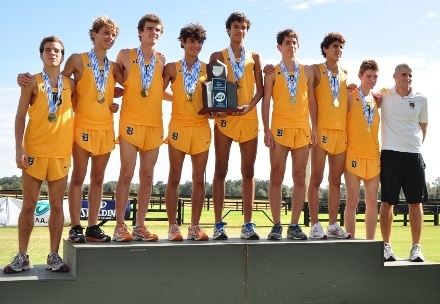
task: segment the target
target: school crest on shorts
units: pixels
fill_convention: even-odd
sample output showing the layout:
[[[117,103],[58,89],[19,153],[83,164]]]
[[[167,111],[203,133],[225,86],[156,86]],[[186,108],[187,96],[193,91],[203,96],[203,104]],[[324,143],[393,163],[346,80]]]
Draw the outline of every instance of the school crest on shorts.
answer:
[[[276,135],[278,136],[276,137],[282,137],[283,135],[283,129],[277,129]]]
[[[177,140],[178,138],[178,133],[177,132],[173,132],[171,136],[171,137],[173,140]]]
[[[322,136],[322,143],[326,144],[327,142],[327,136]]]
[[[134,131],[133,127],[128,126],[126,130],[126,134],[129,135],[133,135],[134,132],[132,131]]]
[[[33,158],[35,157],[31,157],[29,156],[28,155],[27,160],[29,166],[33,165],[35,159]]]
[[[356,160],[352,160],[351,162],[351,166],[352,168],[356,168],[357,166],[357,161]]]
[[[81,135],[82,141],[88,142],[86,141],[89,141],[89,134],[85,133],[82,133],[82,137]]]

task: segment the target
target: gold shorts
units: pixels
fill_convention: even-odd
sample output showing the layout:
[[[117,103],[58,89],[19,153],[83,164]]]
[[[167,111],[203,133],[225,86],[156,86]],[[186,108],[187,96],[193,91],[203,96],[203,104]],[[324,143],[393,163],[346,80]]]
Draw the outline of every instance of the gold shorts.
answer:
[[[28,156],[28,168],[25,170],[28,174],[37,179],[40,180],[54,181],[62,178],[68,175],[71,164],[71,157],[65,158],[54,158],[36,157]]]
[[[74,139],[78,145],[95,156],[98,155],[102,155],[111,152],[115,147],[115,134],[114,130],[95,130],[87,129],[75,128],[74,133]]]
[[[317,140],[319,146],[330,154],[338,154],[346,151],[347,147],[347,135],[346,130],[327,129],[317,128]]]
[[[212,134],[211,130],[209,126],[181,126],[170,124],[169,129],[168,136],[164,142],[170,144],[175,148],[187,154],[192,155],[207,151],[210,147]]]
[[[346,162],[345,166],[348,171],[353,174],[359,177],[363,180],[367,180],[372,178],[380,174],[380,168],[381,170],[380,162],[380,158],[374,159],[352,157],[346,156]]]
[[[306,146],[310,144],[311,135],[310,129],[290,128],[272,128],[271,131],[275,141],[281,145],[288,147],[291,150],[299,148]]]
[[[123,138],[128,142],[137,147],[139,151],[145,151],[160,147],[163,142],[163,127],[154,127],[148,126],[136,125],[125,123],[120,122],[119,133],[119,137]],[[117,138],[116,143],[120,142]]]
[[[240,143],[248,141],[253,139],[258,136],[258,119],[244,119],[238,116],[228,116],[226,117],[221,117],[216,119],[216,124],[221,132],[225,135],[230,138],[234,141]]]

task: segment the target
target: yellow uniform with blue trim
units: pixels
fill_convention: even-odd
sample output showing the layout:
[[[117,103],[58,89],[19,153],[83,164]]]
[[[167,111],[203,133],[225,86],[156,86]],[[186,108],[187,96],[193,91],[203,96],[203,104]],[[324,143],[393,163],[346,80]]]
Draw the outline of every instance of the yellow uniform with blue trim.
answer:
[[[347,116],[347,134],[348,140],[346,162],[346,169],[355,175],[360,177],[365,180],[377,176],[380,172],[380,153],[378,137],[380,117],[377,107],[372,97],[366,104],[374,108],[374,115],[372,123],[370,127],[370,133],[368,130],[368,126],[363,107],[362,100],[357,90],[353,91],[353,104],[351,109]]]
[[[69,172],[72,151],[73,137],[73,129],[74,125],[71,98],[72,92],[70,86],[69,78],[63,76],[63,88],[61,97],[61,101],[55,113],[56,117],[56,121],[51,123],[48,119],[49,111],[47,93],[44,87],[44,81],[41,74],[34,75],[38,88],[38,94],[34,103],[28,109],[29,119],[24,136],[23,146],[28,158],[28,167],[25,172],[38,179],[52,181],[65,177]],[[58,91],[54,88],[52,88],[53,93]]]
[[[275,81],[272,92],[273,107],[271,123],[271,131],[275,141],[284,146],[294,149],[308,145],[310,142],[310,126],[309,117],[308,94],[308,86],[307,79],[303,65],[299,65],[299,69],[296,95],[296,102],[290,103],[290,93],[285,76],[279,64],[275,66]],[[294,77],[293,71],[289,76]]]
[[[318,64],[319,70],[321,76],[319,85],[315,89],[315,96],[316,98],[318,111],[317,116],[317,125],[318,145],[331,154],[336,154],[344,152],[346,149],[347,142],[346,127],[347,103],[347,92],[346,75],[343,71],[339,71],[339,97],[338,95],[339,106],[335,107],[333,103],[334,99],[331,88],[331,85],[327,73],[327,68],[322,64]],[[332,74],[332,76],[336,76],[336,74]]]
[[[74,139],[82,148],[88,151],[93,155],[99,155],[111,152],[115,147],[115,136],[113,126],[114,122],[112,113],[109,108],[113,103],[115,83],[113,75],[113,68],[111,63],[104,94],[105,102],[99,103],[97,97],[97,90],[94,77],[92,65],[87,53],[81,53],[84,71],[81,79],[77,84],[77,105],[75,111],[75,122]],[[100,66],[102,71],[105,68]]]
[[[130,60],[131,64],[129,74],[123,85],[124,89],[119,125],[119,136],[123,138],[135,146],[141,151],[145,151],[159,147],[163,141],[162,99],[163,97],[163,81],[160,63],[160,53],[155,53],[156,60],[151,84],[148,90],[148,97],[141,97],[142,86],[140,69],[138,61],[137,49],[130,49]],[[144,63],[149,65],[149,60]]]
[[[184,78],[182,70],[182,63],[180,61],[175,63],[176,73],[176,78],[171,85],[171,89],[173,93],[173,97],[172,112],[168,130],[168,137],[165,141],[177,149],[191,155],[197,154],[208,150],[211,142],[211,130],[209,125],[208,118],[204,115],[197,114],[203,108],[202,89],[201,83],[206,80],[207,71],[205,63],[201,62],[201,66],[197,85],[192,96],[192,101],[188,101],[184,86]]]
[[[258,134],[258,120],[256,106],[251,111],[241,116],[227,116],[216,118],[215,123],[221,132],[235,141],[241,143],[256,138]],[[255,82],[254,67],[255,63],[252,56],[252,52],[246,49],[245,54],[244,72],[242,78],[240,81],[240,88],[237,89],[238,105],[239,107],[245,105],[250,104],[253,98],[255,89]],[[235,83],[235,79],[227,48],[222,53],[224,60],[223,60],[227,67],[227,80]],[[236,58],[237,62],[241,58]]]

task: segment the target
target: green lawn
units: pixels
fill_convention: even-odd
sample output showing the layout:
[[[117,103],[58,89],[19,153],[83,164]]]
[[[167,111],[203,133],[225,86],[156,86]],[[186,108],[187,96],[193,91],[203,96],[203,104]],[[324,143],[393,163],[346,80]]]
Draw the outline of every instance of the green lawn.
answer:
[[[28,253],[33,264],[44,264],[47,255],[49,251],[49,232],[47,227],[35,227],[31,237]],[[425,223],[423,228],[422,239],[422,250],[427,261],[436,262],[440,263],[440,227],[432,225],[434,223]],[[10,261],[11,257],[18,251],[17,228],[0,228],[0,265],[4,266]],[[404,226],[400,221],[393,224],[392,243],[395,254],[399,257],[404,258],[408,257],[411,245],[411,235],[409,226]],[[243,217],[240,211],[229,212],[224,221],[229,224],[226,226],[229,237],[239,237],[241,226],[243,222]],[[272,225],[268,218],[262,212],[254,211],[253,216],[253,220],[257,226],[256,228],[261,238],[265,238],[269,232]],[[149,230],[159,235],[159,239],[166,239],[168,226],[166,222],[147,222]],[[201,224],[206,230],[211,238],[213,230],[212,225],[214,217],[212,209],[208,211],[204,210],[202,214]],[[190,208],[185,206],[185,222],[182,226],[182,233],[186,236],[186,231],[191,215]],[[365,226],[363,222],[358,222],[356,232],[357,238],[365,238]],[[114,227],[114,222],[109,222],[102,227],[108,235],[112,235]],[[283,210],[282,215],[282,222],[284,225],[290,223],[290,212],[286,216]],[[379,225],[376,234],[376,240],[381,240]],[[63,238],[67,237],[69,227],[65,227],[63,233]],[[308,235],[310,227],[303,227],[303,231]],[[327,221],[322,221],[324,227],[327,227]],[[265,211],[270,217],[270,210]],[[321,215],[320,218],[326,218],[326,215]],[[61,244],[60,253],[62,253],[62,242]],[[132,223],[127,222],[130,228]],[[357,218],[363,218],[360,214]],[[432,216],[426,218],[432,219]]]

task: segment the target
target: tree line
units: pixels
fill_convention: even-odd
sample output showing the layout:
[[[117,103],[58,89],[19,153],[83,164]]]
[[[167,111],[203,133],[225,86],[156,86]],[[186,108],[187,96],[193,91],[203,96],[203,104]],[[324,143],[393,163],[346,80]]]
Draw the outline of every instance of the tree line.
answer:
[[[22,190],[21,181],[21,177],[15,175],[13,176],[0,178],[0,190]],[[227,180],[225,187],[226,196],[241,196],[242,192],[242,180]],[[255,196],[264,197],[268,197],[269,187],[269,180],[265,180],[255,179]],[[438,177],[432,182],[427,184],[428,197],[431,199],[440,199],[440,177]],[[192,187],[192,181],[187,181],[179,186],[179,193],[182,195],[191,195]],[[152,193],[165,195],[166,184],[162,181],[158,181],[153,186]],[[106,193],[113,193],[116,188],[117,181],[104,182],[103,191]],[[282,185],[282,197],[290,197],[291,195],[292,188],[286,185]],[[319,195],[320,199],[327,199],[328,195],[328,186],[324,188],[320,188]],[[207,195],[212,195],[212,184],[207,182],[205,183],[205,191]],[[136,183],[132,183],[130,187],[130,193],[137,193],[140,185]],[[346,188],[344,182],[341,185],[341,199],[346,199]],[[42,192],[48,192],[47,182],[43,182],[41,189]],[[362,184],[360,194],[360,198],[361,200],[365,198],[365,192]],[[89,185],[84,183],[83,189],[84,193],[88,191]],[[380,186],[379,188],[378,198],[380,198]],[[404,198],[403,193],[401,198]]]

